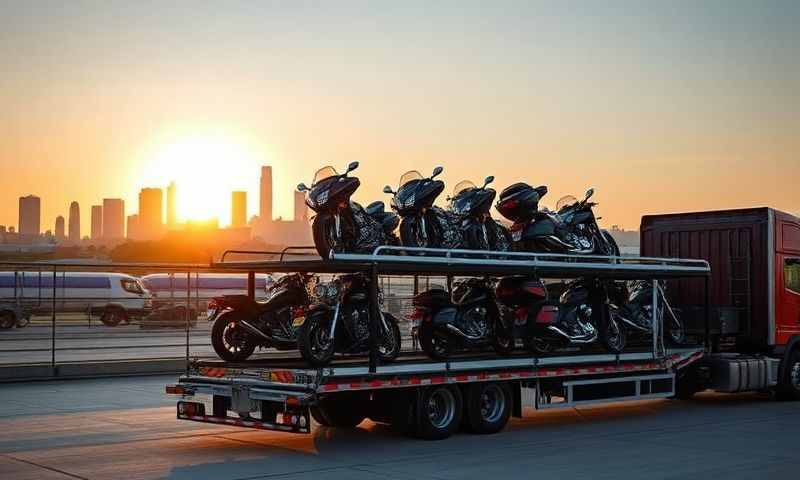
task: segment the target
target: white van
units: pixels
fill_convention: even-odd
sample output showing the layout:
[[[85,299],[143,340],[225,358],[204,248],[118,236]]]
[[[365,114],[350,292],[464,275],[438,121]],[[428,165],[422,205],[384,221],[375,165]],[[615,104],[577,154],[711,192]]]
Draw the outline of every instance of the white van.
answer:
[[[177,309],[185,308],[187,301],[187,296],[190,310],[190,318],[196,318],[199,312],[205,312],[209,300],[224,295],[247,294],[247,274],[193,273],[189,275],[190,279],[187,286],[187,273],[183,273],[160,273],[143,276],[141,280],[145,287],[153,296],[154,307],[173,307]],[[269,287],[274,283],[271,275],[261,274],[255,274],[255,299],[260,300],[266,300],[269,295]],[[182,318],[182,311],[177,314],[178,318]]]
[[[129,322],[133,318],[140,318],[148,314],[152,308],[152,299],[150,294],[136,277],[119,273],[91,272],[57,272],[55,278],[55,312],[85,312],[98,317],[105,325],[115,326],[122,322]],[[31,308],[39,315],[53,312],[54,281],[53,272],[36,272],[26,271],[10,272],[0,272],[0,301],[13,301]]]

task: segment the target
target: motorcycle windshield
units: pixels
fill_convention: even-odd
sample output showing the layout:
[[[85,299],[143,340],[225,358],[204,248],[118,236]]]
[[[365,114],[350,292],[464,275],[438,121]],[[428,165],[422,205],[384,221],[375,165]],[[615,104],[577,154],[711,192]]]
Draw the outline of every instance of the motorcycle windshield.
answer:
[[[454,188],[453,192],[452,197],[455,197],[465,190],[473,189],[477,188],[473,182],[465,180],[458,183]]]
[[[413,170],[405,173],[401,176],[398,185],[398,189],[402,188],[403,186],[412,181],[417,180],[423,179],[423,177],[417,170]]]
[[[334,167],[330,166],[326,166],[316,171],[312,184],[312,186],[317,184],[321,181],[334,176],[338,176],[338,174]]]
[[[558,201],[556,205],[556,212],[560,212],[566,208],[570,207],[578,202],[577,198],[570,195],[561,197]]]

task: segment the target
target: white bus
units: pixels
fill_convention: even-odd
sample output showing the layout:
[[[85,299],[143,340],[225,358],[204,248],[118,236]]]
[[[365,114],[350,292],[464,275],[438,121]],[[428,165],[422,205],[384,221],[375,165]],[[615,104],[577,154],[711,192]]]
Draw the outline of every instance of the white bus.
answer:
[[[53,272],[8,271],[0,273],[0,301],[24,305],[37,314],[50,314],[55,307],[55,312],[84,312],[94,316],[99,316],[101,321],[108,326],[115,326],[122,322],[128,323],[131,319],[145,317],[152,310],[152,297],[140,281],[134,276],[118,273],[92,272],[57,272],[54,277]]]

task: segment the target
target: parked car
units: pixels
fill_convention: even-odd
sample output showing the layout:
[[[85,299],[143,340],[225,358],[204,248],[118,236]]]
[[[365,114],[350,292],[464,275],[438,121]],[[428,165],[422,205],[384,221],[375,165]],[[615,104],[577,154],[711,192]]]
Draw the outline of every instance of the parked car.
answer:
[[[87,312],[93,316],[99,316],[102,323],[109,326],[115,326],[121,323],[128,323],[135,318],[140,318],[148,314],[152,308],[151,295],[136,277],[119,273],[91,272],[57,272],[54,277],[53,272],[8,272],[0,272],[0,301],[15,302],[29,309],[35,314],[50,314],[55,308],[55,312]]]

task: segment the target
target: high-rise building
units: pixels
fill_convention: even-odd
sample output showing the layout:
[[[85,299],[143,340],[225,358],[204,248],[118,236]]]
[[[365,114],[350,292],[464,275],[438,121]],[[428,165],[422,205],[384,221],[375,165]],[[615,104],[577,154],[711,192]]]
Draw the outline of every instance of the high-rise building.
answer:
[[[60,215],[56,217],[54,230],[55,232],[55,237],[62,242],[65,238],[65,220],[63,216]]]
[[[103,199],[102,217],[103,231],[103,238],[108,239],[121,239],[125,238],[125,217],[124,200],[120,199]]]
[[[305,192],[294,191],[294,220],[306,222],[308,219],[308,209],[307,205],[305,201]]]
[[[166,201],[167,205],[166,207],[167,211],[167,228],[171,230],[175,229],[177,224],[176,195],[176,187],[175,182],[170,182],[167,188],[167,197]]]
[[[163,191],[159,188],[144,188],[140,190],[139,197],[138,227],[137,236],[143,239],[159,239],[163,232]],[[129,231],[128,237],[132,238]]]
[[[78,202],[72,201],[70,205],[68,220],[68,238],[70,242],[75,243],[79,243],[81,238],[80,231],[80,210]]]
[[[18,231],[20,235],[28,235],[37,236],[41,233],[40,222],[41,204],[39,196],[29,195],[24,197],[19,197],[19,208]]]
[[[233,191],[231,198],[231,226],[234,228],[238,228],[246,226],[247,220],[247,195],[246,191]]]
[[[127,216],[127,238],[136,240],[143,238],[142,234],[141,229],[140,215],[134,214]]]
[[[98,239],[102,238],[103,234],[103,209],[102,205],[91,205],[91,239]]]
[[[260,185],[260,204],[259,215],[262,222],[270,222],[273,218],[272,178],[272,171],[270,166],[262,166],[261,170]]]

